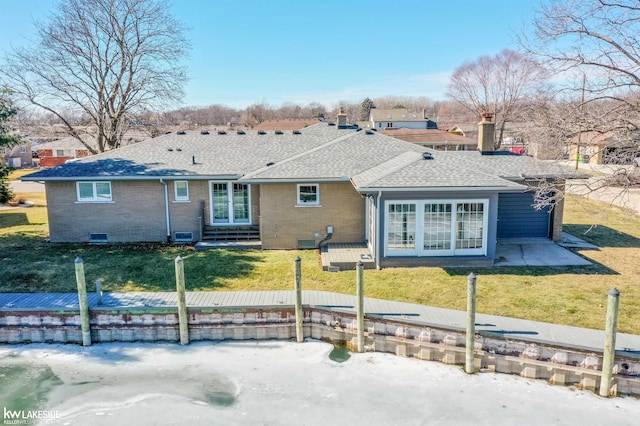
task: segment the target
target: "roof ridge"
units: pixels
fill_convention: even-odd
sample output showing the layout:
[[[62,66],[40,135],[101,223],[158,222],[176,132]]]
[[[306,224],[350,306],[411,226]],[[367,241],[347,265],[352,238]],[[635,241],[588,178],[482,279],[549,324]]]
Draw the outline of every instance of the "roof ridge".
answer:
[[[280,165],[285,164],[307,155],[314,152],[321,150],[327,147],[335,144],[351,137],[357,134],[356,132],[352,132],[347,134],[331,140],[308,150],[302,152],[286,158],[277,162],[260,168],[243,175],[242,179],[250,178],[255,175],[259,174],[266,170],[275,165]]]
[[[378,164],[350,178],[356,187],[364,187],[369,186],[373,183],[423,158],[423,154],[415,151],[406,151],[388,160]],[[374,175],[371,177],[367,176],[369,175]]]

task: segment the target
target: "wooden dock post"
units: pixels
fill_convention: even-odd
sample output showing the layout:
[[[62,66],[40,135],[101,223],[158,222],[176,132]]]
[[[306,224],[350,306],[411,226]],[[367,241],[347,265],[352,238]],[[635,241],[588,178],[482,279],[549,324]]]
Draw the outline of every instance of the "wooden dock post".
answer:
[[[76,279],[78,291],[79,306],[81,322],[82,344],[84,346],[90,346],[92,342],[91,341],[90,325],[88,304],[84,266],[83,260],[78,256],[75,260],[75,265]]]
[[[608,299],[606,315],[605,336],[605,342],[603,354],[603,361],[601,379],[599,393],[600,397],[609,397],[611,392],[611,387],[612,375],[615,358],[615,345],[617,329],[617,324],[619,301],[620,292],[615,288],[611,288],[608,292]]]
[[[356,304],[357,322],[357,349],[358,353],[364,352],[364,275],[363,277],[364,266],[362,261],[358,261],[356,265],[356,274],[357,292]]]
[[[98,306],[102,305],[102,281],[99,279],[97,279],[95,284],[96,286],[96,302]]]
[[[179,256],[175,260],[175,267],[176,281],[178,305],[178,314],[179,326],[180,344],[185,345],[189,344],[188,316],[187,312],[185,288],[184,263],[183,259]]]
[[[302,343],[304,340],[303,319],[302,300],[302,282],[301,263],[301,259],[299,256],[294,259],[294,274],[295,296],[295,310],[296,332],[296,338],[298,343]]]
[[[466,355],[465,372],[469,374],[475,373],[475,358],[474,353],[475,331],[476,292],[476,276],[472,273],[470,273],[467,278],[467,314],[466,337]]]

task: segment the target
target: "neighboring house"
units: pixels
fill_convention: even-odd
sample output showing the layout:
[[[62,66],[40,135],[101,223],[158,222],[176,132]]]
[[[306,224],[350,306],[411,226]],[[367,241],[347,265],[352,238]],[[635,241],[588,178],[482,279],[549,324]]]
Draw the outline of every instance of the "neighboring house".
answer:
[[[72,136],[68,136],[52,141],[43,143],[37,146],[40,167],[53,167],[64,163],[69,160],[83,158],[91,156],[92,154],[88,147]],[[125,134],[120,145],[125,146],[134,144],[148,137],[139,132],[130,131]],[[90,135],[80,135],[86,144],[97,150],[97,143],[94,136]]]
[[[370,112],[369,126],[373,129],[380,130],[392,128],[421,129],[437,129],[437,123],[429,119],[426,114],[426,110],[419,112],[411,112],[405,108],[391,109],[384,109],[372,108]]]
[[[84,145],[74,137],[69,136],[49,142],[38,145],[38,154],[39,162],[41,167],[53,167],[64,163],[68,160],[87,157],[91,155],[91,151]],[[83,139],[91,146],[95,145],[95,140],[91,137],[84,136]]]
[[[24,168],[33,167],[33,161],[32,146],[31,142],[25,141],[21,144],[10,147],[4,147],[0,149],[1,154],[5,161],[5,163],[8,167],[17,168]]]
[[[290,119],[268,120],[261,123],[257,125],[252,128],[254,130],[280,130],[284,131],[289,130],[300,130],[307,127],[318,123],[320,121],[316,118],[297,118],[295,119]]]
[[[288,249],[317,247],[329,238],[332,243],[367,243],[378,267],[427,264],[461,265],[475,263],[493,264],[498,239],[532,237],[559,239],[562,229],[563,202],[552,209],[535,210],[527,181],[559,179],[583,177],[570,169],[522,156],[499,155],[493,152],[493,122],[482,123],[479,151],[436,151],[346,124],[346,116],[339,114],[337,123],[319,123],[301,130],[283,132],[249,131],[203,134],[199,132],[171,134],[34,173],[22,179],[45,182],[51,242],[93,242],[197,241],[209,232],[226,232],[231,240],[255,229],[263,249]]]
[[[442,151],[456,151],[475,150],[477,146],[477,141],[473,139],[462,136],[458,134],[436,129],[403,129],[392,128],[394,129],[380,130],[379,132],[391,137],[413,143],[429,148]]]
[[[636,156],[640,151],[640,145],[637,141],[630,138],[623,140],[619,138],[612,132],[599,133],[591,131],[582,133],[573,137],[565,147],[565,155],[569,160],[592,164],[612,164],[629,165],[633,164]]]

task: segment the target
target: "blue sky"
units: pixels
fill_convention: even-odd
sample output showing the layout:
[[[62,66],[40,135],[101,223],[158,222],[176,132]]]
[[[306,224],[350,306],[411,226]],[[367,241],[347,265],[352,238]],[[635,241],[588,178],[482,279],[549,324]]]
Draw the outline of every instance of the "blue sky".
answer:
[[[184,104],[189,106],[219,104],[240,108],[263,100],[276,107],[284,102],[304,104],[315,101],[331,107],[342,100],[359,102],[366,97],[374,98],[387,95],[426,96],[435,100],[443,99],[450,73],[460,64],[486,54],[494,54],[505,48],[515,48],[514,33],[529,25],[541,0],[461,0],[439,1],[415,0],[392,1],[330,0],[319,2],[304,0],[173,0],[173,14],[190,28],[186,35],[192,41],[193,49],[186,63],[189,77]],[[33,21],[45,19],[55,3],[50,0],[2,0],[0,19],[0,50],[27,45],[35,35]]]

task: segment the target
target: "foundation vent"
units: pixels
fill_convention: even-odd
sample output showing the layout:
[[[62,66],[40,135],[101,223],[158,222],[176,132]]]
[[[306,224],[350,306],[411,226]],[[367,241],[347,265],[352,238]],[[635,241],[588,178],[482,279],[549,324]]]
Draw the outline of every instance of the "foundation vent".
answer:
[[[174,242],[178,243],[191,242],[193,241],[193,233],[191,232],[175,232],[175,235]]]
[[[89,236],[89,242],[92,244],[106,244],[108,241],[108,237],[106,233],[90,233]]]
[[[316,247],[316,240],[314,239],[298,239],[297,242],[297,248],[300,249],[315,249]]]

